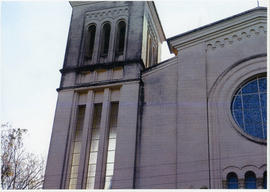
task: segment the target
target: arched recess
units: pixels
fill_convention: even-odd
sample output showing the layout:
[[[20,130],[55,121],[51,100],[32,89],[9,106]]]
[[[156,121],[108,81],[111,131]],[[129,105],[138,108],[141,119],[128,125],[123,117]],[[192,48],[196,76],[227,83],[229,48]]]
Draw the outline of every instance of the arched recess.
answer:
[[[209,136],[210,170],[211,180],[211,184],[212,188],[222,188],[222,182],[222,166],[224,166],[221,162],[222,157],[220,149],[222,138],[221,132],[223,127],[229,127],[233,129],[240,134],[242,134],[237,125],[234,121],[231,112],[231,103],[233,94],[240,84],[249,78],[258,74],[265,73],[266,71],[266,54],[259,55],[255,55],[240,61],[233,64],[222,73],[216,80],[214,84],[211,88],[208,94],[208,114]],[[253,140],[254,141],[263,143],[263,141]],[[251,139],[249,138],[245,137],[247,139]],[[235,154],[236,156],[239,154]]]
[[[227,188],[230,189],[237,189],[239,188],[238,183],[238,177],[236,173],[232,172],[231,172],[227,174],[227,179],[226,177],[227,184]]]
[[[82,40],[80,46],[80,50],[79,65],[88,65],[97,63],[97,59],[99,55],[99,48],[100,40],[99,42],[100,36],[100,31],[101,26],[100,21],[96,18],[90,19],[86,18],[84,26]],[[93,43],[90,47],[90,42]],[[95,28],[95,31],[94,29],[92,28]],[[91,34],[92,32],[92,36]],[[91,49],[92,47],[92,51]]]
[[[115,21],[114,19],[110,17],[98,22],[102,25],[100,25],[98,44],[99,44],[97,60],[97,62],[104,63],[108,62],[112,62],[113,53],[114,43],[115,25]]]
[[[249,171],[251,171],[258,177],[260,177],[260,172],[258,167],[254,165],[246,165],[242,167],[241,170],[241,178],[245,178],[245,174]]]
[[[124,16],[121,16],[116,19],[114,30],[113,56],[113,60],[116,61],[123,61],[125,58],[127,53],[126,52],[128,44],[128,18]]]
[[[126,24],[125,20],[122,20],[122,19],[118,21],[116,27],[117,25],[116,34],[117,32],[116,36],[115,51],[115,55],[118,56],[122,55],[124,54],[126,38]]]
[[[256,189],[257,187],[256,179],[256,175],[253,171],[249,171],[245,173],[245,189]]]
[[[93,23],[91,24],[87,27],[87,31],[85,41],[85,56],[86,58],[91,60],[93,56],[95,42],[96,36],[96,24]]]
[[[101,32],[100,47],[100,57],[107,57],[109,52],[110,43],[111,33],[111,23],[107,22],[105,22],[102,26]]]
[[[222,176],[223,180],[226,180],[227,176],[230,172],[234,172],[238,177],[239,178],[241,178],[241,174],[239,173],[241,173],[241,169],[239,167],[233,166],[229,166],[225,168],[224,168],[222,172]]]

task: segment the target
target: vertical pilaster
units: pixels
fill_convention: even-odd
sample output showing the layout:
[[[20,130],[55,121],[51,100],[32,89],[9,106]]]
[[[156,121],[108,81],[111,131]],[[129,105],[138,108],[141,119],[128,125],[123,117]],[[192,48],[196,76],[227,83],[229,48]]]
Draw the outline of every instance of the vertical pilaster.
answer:
[[[116,148],[115,157],[114,174],[112,180],[112,189],[130,189],[134,187],[134,173],[136,154],[136,142],[137,120],[138,110],[139,88],[139,82],[135,82],[137,83],[127,84],[123,85],[120,91],[119,109],[118,118]]]
[[[263,189],[263,178],[257,178],[256,182],[257,188],[258,189]]]
[[[47,162],[47,168],[46,166],[45,176],[44,189],[57,189],[64,188],[61,184],[62,177],[65,176],[63,163],[64,163],[68,155],[67,145],[69,142],[70,136],[69,138],[70,126],[71,128],[70,122],[71,118],[74,95],[74,91],[63,91],[58,93],[58,97],[56,109],[55,114],[54,122],[51,139]]]
[[[223,189],[227,189],[227,180],[223,180],[222,183],[222,187]]]
[[[101,29],[100,25],[97,25],[96,28],[95,41],[94,45],[99,45],[100,40],[100,36],[99,33]],[[91,63],[97,63],[98,61],[99,52],[97,48],[98,47],[94,48],[92,58]]]
[[[71,170],[72,158],[71,153],[73,142],[72,144],[72,139],[75,135],[76,128],[78,115],[78,106],[79,96],[77,92],[74,92],[74,97],[72,107],[70,122],[69,137],[67,140],[66,149],[66,156],[64,164],[63,172],[63,176],[61,184],[61,189],[69,189],[70,178]]]
[[[239,183],[239,189],[244,189],[245,187],[245,183],[244,179],[239,179],[238,185]]]
[[[110,102],[110,90],[109,88],[105,88],[104,91],[103,100],[101,117],[100,128],[100,142],[98,151],[97,164],[96,168],[95,187],[93,188],[98,189],[103,188],[105,170],[104,163],[105,165],[104,159],[107,157],[105,156],[106,150],[107,138],[109,122]]]
[[[77,183],[77,189],[85,188],[84,187],[84,178],[85,173],[87,170],[86,163],[88,147],[88,144],[91,138],[91,136],[89,133],[92,127],[93,114],[93,110],[94,92],[91,90],[89,90],[88,93],[85,112],[83,130],[82,139],[80,156],[80,160],[78,172]]]

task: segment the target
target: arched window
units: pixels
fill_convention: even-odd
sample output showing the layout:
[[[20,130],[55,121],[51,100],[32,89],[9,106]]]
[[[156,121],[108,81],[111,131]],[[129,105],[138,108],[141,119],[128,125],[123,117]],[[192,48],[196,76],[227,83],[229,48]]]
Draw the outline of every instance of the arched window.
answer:
[[[256,186],[256,175],[253,173],[255,172],[249,171],[245,174],[245,188],[248,189],[254,189],[258,188]]]
[[[230,189],[238,189],[238,179],[237,175],[233,172],[230,172],[227,176],[227,188]]]
[[[266,189],[267,187],[267,179],[266,170],[263,175],[263,188]]]
[[[88,29],[85,46],[86,52],[85,50],[86,54],[86,58],[87,56],[90,60],[92,58],[94,46],[95,41],[96,27],[95,25],[90,25],[88,28]]]
[[[116,55],[119,56],[119,55],[123,55],[125,44],[125,39],[126,27],[126,23],[124,21],[120,21],[118,24],[117,31],[116,48]]]
[[[101,52],[100,52],[102,57],[106,57],[108,54],[109,49],[109,45],[110,37],[111,27],[109,23],[105,23],[107,24],[104,24],[102,29],[101,44]]]

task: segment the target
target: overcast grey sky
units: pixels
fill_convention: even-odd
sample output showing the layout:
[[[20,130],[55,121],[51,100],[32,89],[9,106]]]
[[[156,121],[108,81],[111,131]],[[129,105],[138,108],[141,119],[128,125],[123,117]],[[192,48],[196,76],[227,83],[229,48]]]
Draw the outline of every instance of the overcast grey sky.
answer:
[[[71,7],[67,1],[29,2],[2,2],[1,11],[1,74],[1,123],[6,122],[10,122],[13,126],[30,130],[25,139],[25,143],[28,150],[38,154],[42,154],[46,159],[50,140],[57,97],[56,89],[59,85],[61,75],[59,71],[62,67],[71,13]],[[167,1],[155,1],[157,9],[165,34],[167,38],[210,23],[256,7],[258,2],[255,0],[189,0]],[[172,57],[169,53],[166,43],[164,42],[162,60]],[[266,6],[267,0],[260,0],[260,6]]]

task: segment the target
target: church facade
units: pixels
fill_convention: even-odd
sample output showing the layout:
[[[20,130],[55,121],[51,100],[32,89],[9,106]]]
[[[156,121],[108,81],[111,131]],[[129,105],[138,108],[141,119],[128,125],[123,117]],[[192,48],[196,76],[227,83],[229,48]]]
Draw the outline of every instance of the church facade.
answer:
[[[266,115],[266,68],[267,48],[266,39],[267,27],[266,8],[259,7],[167,39],[164,34],[154,3],[141,1],[119,2],[71,2],[72,14],[64,64],[60,71],[62,75],[60,84],[54,122],[46,168],[44,189],[174,189],[207,188],[211,189],[230,188],[266,188],[266,175],[267,153],[266,140],[267,136]],[[173,58],[160,62],[161,45],[166,39],[170,52],[176,54]]]

